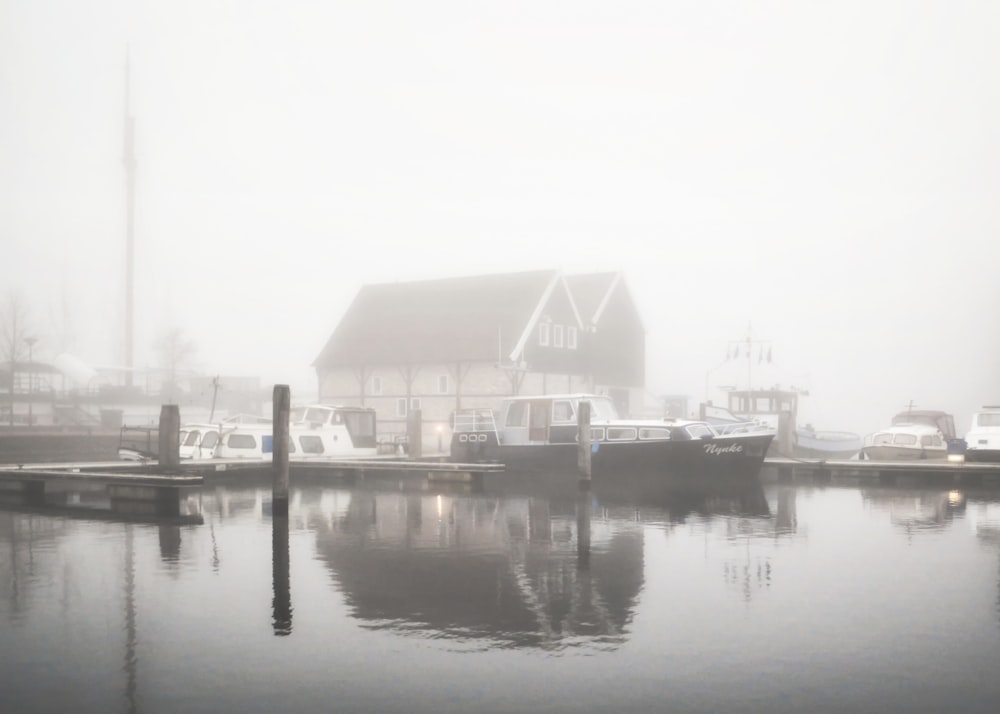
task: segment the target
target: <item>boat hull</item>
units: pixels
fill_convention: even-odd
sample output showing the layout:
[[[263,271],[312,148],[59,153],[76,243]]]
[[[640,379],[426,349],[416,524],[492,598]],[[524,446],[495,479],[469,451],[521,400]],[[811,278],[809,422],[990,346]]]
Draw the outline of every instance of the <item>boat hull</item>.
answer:
[[[863,458],[872,460],[893,461],[920,460],[944,460],[947,456],[946,449],[926,449],[889,445],[879,445],[875,446],[865,446],[862,451]]]
[[[773,432],[712,439],[674,440],[662,440],[643,442],[595,442],[592,448],[591,471],[594,479],[623,470],[642,473],[723,474],[758,474],[768,448],[774,437]],[[489,440],[453,445],[452,460],[464,462],[499,462],[514,470],[525,471],[576,470],[578,461],[578,448],[576,443],[501,445],[490,435]]]
[[[793,455],[798,458],[819,459],[849,459],[857,455],[862,447],[862,440],[858,435],[842,432],[817,432],[800,429],[796,433],[796,442],[793,448]]]
[[[967,448],[965,452],[965,461],[979,463],[1000,463],[1000,449],[985,449]]]

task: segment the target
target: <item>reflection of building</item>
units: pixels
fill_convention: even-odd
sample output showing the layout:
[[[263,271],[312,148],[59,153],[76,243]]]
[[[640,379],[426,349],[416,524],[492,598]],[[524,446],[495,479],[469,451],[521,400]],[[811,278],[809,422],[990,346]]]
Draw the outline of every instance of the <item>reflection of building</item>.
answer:
[[[373,627],[386,627],[401,631],[429,628],[467,637],[499,640],[514,646],[551,646],[569,635],[598,638],[605,645],[623,636],[643,580],[643,542],[640,528],[605,533],[598,528],[589,530],[591,545],[586,566],[582,566],[576,545],[580,525],[575,514],[554,514],[546,501],[527,499],[513,500],[355,491],[344,515],[317,526],[318,553],[327,561],[356,617],[369,621]]]

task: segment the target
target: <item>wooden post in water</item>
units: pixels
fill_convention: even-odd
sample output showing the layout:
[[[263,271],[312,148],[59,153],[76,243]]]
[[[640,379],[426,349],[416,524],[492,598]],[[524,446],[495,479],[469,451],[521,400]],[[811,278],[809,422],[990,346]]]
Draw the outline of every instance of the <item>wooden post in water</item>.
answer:
[[[578,404],[578,470],[581,481],[589,485],[591,478],[592,447],[590,422],[591,416],[591,403],[586,400],[580,400]]]
[[[180,465],[179,446],[180,417],[178,404],[166,404],[161,406],[158,430],[158,461],[160,470],[178,470]]]
[[[410,458],[417,459],[422,458],[422,417],[420,408],[414,410],[410,410],[407,416],[407,432],[408,454]]]
[[[272,517],[286,517],[288,513],[289,491],[289,434],[290,412],[290,389],[288,385],[275,385],[273,389],[272,452],[273,483],[272,494]]]

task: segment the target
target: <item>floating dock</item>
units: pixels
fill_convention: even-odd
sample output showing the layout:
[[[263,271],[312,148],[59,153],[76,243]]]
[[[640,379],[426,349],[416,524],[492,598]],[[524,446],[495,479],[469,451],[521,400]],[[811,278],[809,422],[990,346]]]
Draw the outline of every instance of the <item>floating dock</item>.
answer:
[[[976,485],[987,484],[1000,486],[1000,463],[992,463],[953,461],[943,459],[896,461],[866,460],[817,460],[776,457],[767,457],[761,473],[762,480],[796,481],[803,480],[813,481],[842,480],[891,484],[900,481],[934,484]]]

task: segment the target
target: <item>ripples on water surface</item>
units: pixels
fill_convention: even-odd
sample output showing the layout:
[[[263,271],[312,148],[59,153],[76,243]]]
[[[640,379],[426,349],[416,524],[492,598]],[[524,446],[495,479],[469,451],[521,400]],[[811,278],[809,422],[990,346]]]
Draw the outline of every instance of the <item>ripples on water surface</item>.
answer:
[[[747,711],[756,712],[871,711],[996,711],[1000,687],[1000,493],[765,484],[672,492],[637,505],[596,494],[585,497],[419,491],[400,482],[360,488],[334,484],[293,486],[289,520],[271,518],[269,485],[231,481],[190,492],[184,504],[194,523],[128,523],[0,507],[0,712],[294,712]]]

